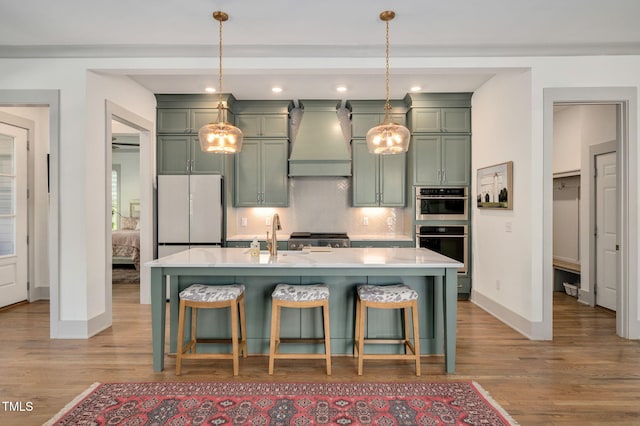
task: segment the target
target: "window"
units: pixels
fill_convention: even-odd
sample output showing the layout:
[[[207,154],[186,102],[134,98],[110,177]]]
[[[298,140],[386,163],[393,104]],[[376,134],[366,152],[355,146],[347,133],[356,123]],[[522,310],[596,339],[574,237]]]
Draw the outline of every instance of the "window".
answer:
[[[17,178],[15,164],[15,144],[13,138],[4,135],[0,137],[0,256],[14,255],[16,246],[15,242],[16,238],[15,232],[16,226],[16,185]]]
[[[112,201],[112,230],[120,229],[121,210],[120,207],[120,165],[112,165],[111,183]]]

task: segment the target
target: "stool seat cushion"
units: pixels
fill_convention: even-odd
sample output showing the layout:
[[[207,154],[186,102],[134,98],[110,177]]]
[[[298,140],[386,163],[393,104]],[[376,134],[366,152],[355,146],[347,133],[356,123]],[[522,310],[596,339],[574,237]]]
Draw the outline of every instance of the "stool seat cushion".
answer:
[[[418,299],[418,293],[407,285],[403,284],[396,284],[392,285],[361,285],[357,287],[358,296],[359,296],[361,300],[372,302],[392,303],[395,302],[404,302]]]
[[[182,299],[197,302],[217,302],[233,300],[239,297],[245,291],[245,286],[241,284],[227,285],[214,285],[194,284],[180,292],[179,297]]]
[[[272,298],[282,300],[299,302],[324,300],[329,298],[329,288],[323,284],[301,285],[278,284],[272,294]]]

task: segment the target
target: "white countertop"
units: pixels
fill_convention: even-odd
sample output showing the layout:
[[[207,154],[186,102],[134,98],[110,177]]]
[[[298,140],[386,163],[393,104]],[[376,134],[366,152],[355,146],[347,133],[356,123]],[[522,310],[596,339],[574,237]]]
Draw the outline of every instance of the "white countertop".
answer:
[[[252,268],[258,267],[281,268],[425,268],[458,268],[464,266],[457,261],[446,257],[438,253],[422,248],[337,248],[330,251],[298,251],[280,250],[275,258],[264,252],[255,257],[250,256],[248,248],[193,248],[146,263],[145,266],[154,267],[214,267],[227,268],[231,267]]]
[[[413,241],[413,238],[409,235],[390,233],[384,233],[380,234],[349,234],[350,240],[355,241]],[[259,241],[264,241],[266,238],[266,234],[254,235],[256,234],[235,234],[228,237],[226,241],[252,241],[254,237],[257,237]],[[277,241],[285,241],[290,238],[290,234],[285,234],[277,233]]]

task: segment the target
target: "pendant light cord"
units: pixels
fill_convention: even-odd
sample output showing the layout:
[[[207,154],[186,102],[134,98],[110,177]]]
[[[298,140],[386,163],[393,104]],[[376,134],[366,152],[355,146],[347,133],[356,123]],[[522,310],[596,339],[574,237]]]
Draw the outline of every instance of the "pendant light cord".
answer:
[[[390,82],[389,74],[390,76],[389,57],[389,20],[386,20],[386,47],[385,51],[386,55],[386,100],[384,108],[385,110],[385,115],[383,123],[388,123],[389,114],[391,109],[390,102],[390,85],[389,80]]]
[[[219,21],[219,81],[218,92],[219,90],[218,97],[218,122],[221,123],[223,122],[222,113],[222,109],[223,105],[222,104],[222,29],[223,21],[221,18]]]

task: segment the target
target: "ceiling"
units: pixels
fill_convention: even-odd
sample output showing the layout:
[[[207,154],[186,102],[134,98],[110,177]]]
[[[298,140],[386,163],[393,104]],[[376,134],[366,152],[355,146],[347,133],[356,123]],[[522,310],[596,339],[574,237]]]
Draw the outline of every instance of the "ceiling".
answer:
[[[105,2],[78,0],[22,0],[2,3],[0,17],[0,58],[58,57],[143,58],[139,67],[98,69],[97,71],[128,75],[155,93],[202,93],[205,86],[217,84],[217,57],[218,23],[210,16],[213,10],[222,10],[231,15],[223,30],[224,50],[224,90],[239,99],[309,99],[332,98],[363,99],[384,98],[384,23],[377,17],[382,10],[393,9],[397,16],[391,23],[391,96],[399,99],[415,84],[428,92],[474,91],[499,70],[453,67],[457,57],[565,55],[640,54],[640,0],[526,0],[450,0],[444,1],[422,0],[324,0],[320,1],[290,0],[112,0]],[[451,58],[451,67],[415,67],[412,59]],[[345,85],[348,90],[345,95],[334,92],[337,85]],[[270,92],[274,84],[284,88],[280,95]]]

